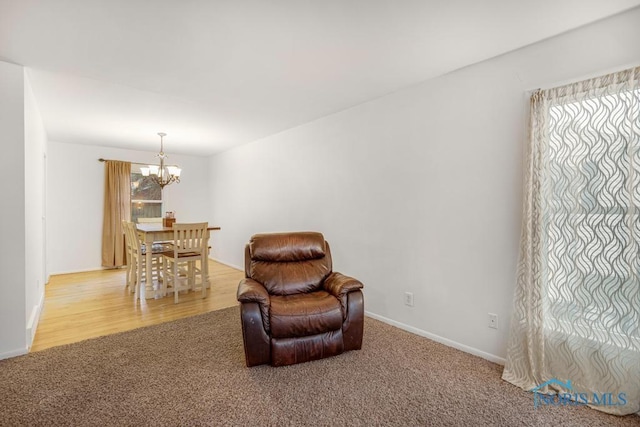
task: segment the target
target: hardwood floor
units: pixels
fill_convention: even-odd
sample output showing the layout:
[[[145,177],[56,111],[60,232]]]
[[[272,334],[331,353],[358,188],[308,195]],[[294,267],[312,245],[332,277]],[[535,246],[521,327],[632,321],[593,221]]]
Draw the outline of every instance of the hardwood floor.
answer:
[[[206,298],[202,300],[200,291],[181,294],[179,304],[174,304],[172,296],[159,299],[144,300],[135,304],[133,296],[125,286],[125,269],[105,270],[52,276],[45,290],[45,301],[31,352],[92,338],[165,322],[237,305],[236,292],[238,283],[244,276],[244,272],[210,260],[209,270],[212,287]]]

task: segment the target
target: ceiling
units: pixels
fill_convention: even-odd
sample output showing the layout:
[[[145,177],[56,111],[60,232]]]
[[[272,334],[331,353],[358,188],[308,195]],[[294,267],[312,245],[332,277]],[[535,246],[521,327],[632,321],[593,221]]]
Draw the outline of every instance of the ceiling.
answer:
[[[640,0],[299,0],[39,0],[0,0],[0,60],[26,65],[50,141],[110,146],[155,151],[160,146],[156,132],[166,131],[165,151],[206,156],[288,129],[431,78],[553,36],[640,5]]]

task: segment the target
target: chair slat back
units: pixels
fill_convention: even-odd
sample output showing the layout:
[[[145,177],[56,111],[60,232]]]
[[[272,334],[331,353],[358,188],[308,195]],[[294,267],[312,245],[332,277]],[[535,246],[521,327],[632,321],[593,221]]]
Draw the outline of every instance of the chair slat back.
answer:
[[[142,249],[142,244],[138,235],[135,223],[127,221],[122,221],[125,229],[125,235],[127,242],[127,246],[138,253],[141,253]]]
[[[132,243],[131,239],[129,235],[128,224],[129,222],[125,220],[122,220],[121,225],[122,223],[122,227],[125,237],[125,243],[127,251],[130,251],[132,247]]]
[[[207,234],[208,223],[173,223],[174,237],[174,254],[176,257],[184,253],[203,253],[207,247],[208,243]]]

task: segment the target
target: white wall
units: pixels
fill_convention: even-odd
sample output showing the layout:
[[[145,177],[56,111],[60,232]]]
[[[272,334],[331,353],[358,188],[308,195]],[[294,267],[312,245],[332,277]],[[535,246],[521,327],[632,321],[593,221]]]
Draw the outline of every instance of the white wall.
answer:
[[[367,311],[457,347],[497,361],[505,356],[508,325],[511,311],[520,233],[522,167],[525,142],[528,90],[630,66],[640,62],[640,8],[630,12],[429,81],[376,100],[212,157],[210,164],[212,209],[211,220],[223,226],[214,249],[214,257],[238,267],[243,264],[243,247],[253,233],[289,230],[315,230],[323,232],[332,246],[335,270],[360,278],[364,283]],[[497,331],[487,327],[487,312],[499,314],[500,323]],[[415,308],[402,304],[405,291],[415,294]]]
[[[44,296],[44,240],[43,224],[45,192],[44,185],[43,160],[47,142],[42,120],[25,70],[20,66],[0,61],[0,130],[4,179],[0,181],[0,192],[2,199],[0,210],[0,314],[0,359],[26,353],[33,340]]]
[[[105,147],[73,144],[58,142],[49,142],[47,182],[48,186],[48,256],[50,273],[54,274],[101,269],[101,247],[104,194],[104,163],[98,162],[99,158],[139,162],[153,162],[157,152],[136,151]],[[178,220],[182,222],[205,221],[209,213],[208,162],[206,158],[171,154],[169,146],[169,163],[180,165],[183,170],[180,183],[167,186],[164,190],[164,211],[175,211]]]
[[[0,210],[0,279],[0,359],[26,352],[27,347],[26,332],[25,279],[25,156],[24,133],[25,129],[24,116],[24,75],[22,66],[0,62],[0,134],[2,151],[3,173],[4,179],[0,180],[0,194],[2,194]]]
[[[28,75],[25,71],[24,88],[24,110],[25,130],[24,141],[25,163],[25,285],[27,339],[30,346],[33,340],[44,299],[44,286],[46,282],[44,241],[45,193],[44,165],[46,152],[47,138],[42,119],[29,80]]]

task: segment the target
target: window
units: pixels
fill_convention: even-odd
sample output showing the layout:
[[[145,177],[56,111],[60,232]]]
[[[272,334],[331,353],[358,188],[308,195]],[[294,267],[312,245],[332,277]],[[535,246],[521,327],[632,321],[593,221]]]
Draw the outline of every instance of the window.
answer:
[[[138,218],[156,218],[162,216],[162,193],[161,188],[158,184],[154,182],[152,178],[143,176],[138,165],[132,165],[131,176],[131,222],[138,222]]]
[[[640,338],[636,314],[617,301],[618,295],[628,296],[637,295],[640,265],[637,261],[640,230],[640,141],[636,128],[640,121],[640,90],[624,90],[567,100],[563,98],[555,100],[548,109],[549,167],[544,184],[550,191],[544,224],[547,261],[545,268],[549,304],[550,322],[557,331],[574,330],[585,336],[598,336],[598,332],[609,331],[607,336]]]
[[[606,413],[630,414],[640,411],[640,248],[640,67],[555,88],[535,91],[531,98],[530,141],[525,179],[525,197],[520,257],[507,357],[503,378],[526,389],[550,378],[571,379],[573,396],[591,395],[594,391],[605,390],[615,396],[624,393],[629,397],[627,404],[616,408],[606,407]],[[605,410],[595,395],[588,402],[593,408]],[[569,391],[557,384],[553,390]]]

